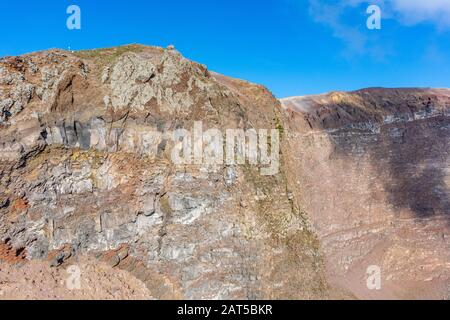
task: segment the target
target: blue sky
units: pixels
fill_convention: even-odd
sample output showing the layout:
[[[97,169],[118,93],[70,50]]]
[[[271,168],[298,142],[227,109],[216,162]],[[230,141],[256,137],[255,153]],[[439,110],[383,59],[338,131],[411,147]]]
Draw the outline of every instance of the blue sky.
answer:
[[[120,1],[92,0],[41,0],[37,1],[3,1],[0,13],[0,56],[13,55],[56,47],[66,49],[70,46],[73,50],[113,46],[132,43],[162,46],[173,44],[184,56],[207,65],[210,70],[265,85],[278,97],[321,93],[333,90],[351,90],[372,86],[395,87],[450,87],[450,0],[343,0],[337,1],[303,0],[205,0],[177,1],[136,0]],[[382,11],[382,30],[370,30],[365,26],[369,15],[365,12],[369,4],[378,4]],[[66,8],[73,3],[81,8],[81,30],[68,30],[66,26]]]

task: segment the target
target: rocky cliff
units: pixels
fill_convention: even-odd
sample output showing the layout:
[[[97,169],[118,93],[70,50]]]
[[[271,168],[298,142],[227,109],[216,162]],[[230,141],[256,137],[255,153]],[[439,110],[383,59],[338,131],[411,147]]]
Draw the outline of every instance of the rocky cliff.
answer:
[[[29,263],[44,263],[56,269],[93,261],[100,261],[144,283],[150,298],[269,299],[447,297],[450,273],[449,229],[449,120],[450,90],[396,90],[374,89],[278,101],[263,87],[209,72],[206,67],[183,58],[176,50],[133,45],[116,48],[76,52],[54,50],[0,59],[0,262],[22,266],[24,273]],[[262,174],[265,164],[260,157],[237,163],[205,161],[195,153],[198,140],[191,141],[194,149],[193,161],[181,164],[173,162],[173,151],[178,145],[172,134],[178,130],[197,128],[200,121],[202,129],[255,131],[276,129],[280,138],[279,166],[273,174]],[[383,290],[367,290],[365,276],[368,265],[377,265],[382,269]],[[274,141],[264,136],[270,150],[275,150]],[[98,279],[89,267],[87,279]]]
[[[169,133],[177,129],[195,127],[195,121],[202,121],[203,129],[215,128],[224,132],[228,129],[270,129],[279,127],[283,117],[279,102],[263,87],[211,73],[204,66],[187,60],[172,48],[165,49],[132,45],[118,48],[74,53],[56,50],[0,59],[1,134],[0,139],[0,237],[5,251],[15,258],[46,260],[54,267],[72,264],[81,256],[90,256],[127,271],[146,284],[154,298],[221,298],[225,299],[288,298],[326,298],[329,294],[318,242],[308,225],[306,214],[295,206],[287,184],[287,173],[282,162],[276,175],[261,175],[259,166],[198,163],[175,165],[170,157],[175,144]]]
[[[380,89],[374,88],[348,93],[335,92],[325,95],[284,99],[282,103],[289,116],[288,124],[292,129],[289,142],[293,151],[287,155],[288,171],[293,174],[292,183],[295,187],[295,194],[314,225],[326,257],[326,263],[330,281],[349,290],[359,298],[448,298],[450,286],[450,157],[450,89]],[[368,290],[366,285],[367,271],[370,266],[380,267],[382,284],[380,290]]]

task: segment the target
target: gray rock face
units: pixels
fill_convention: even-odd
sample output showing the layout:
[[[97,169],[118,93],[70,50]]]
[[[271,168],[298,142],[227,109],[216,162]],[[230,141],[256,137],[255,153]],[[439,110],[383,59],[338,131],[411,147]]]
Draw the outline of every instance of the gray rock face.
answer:
[[[25,106],[29,103],[33,96],[35,88],[32,84],[26,82],[23,76],[20,72],[11,72],[2,67],[0,70],[0,85],[2,89],[0,92],[0,123],[4,123],[11,117],[17,114],[23,110]]]
[[[213,90],[210,83],[207,78],[207,72],[205,68],[201,66],[193,64],[184,58],[177,52],[173,50],[168,50],[163,53],[161,57],[153,58],[142,57],[133,53],[123,55],[117,62],[112,69],[109,76],[104,77],[105,83],[109,78],[111,93],[111,101],[112,107],[116,110],[127,108],[134,110],[143,110],[147,104],[155,104],[159,107],[161,111],[171,113],[183,111],[186,112],[196,103],[210,95]],[[103,73],[108,74],[108,68]]]
[[[358,298],[447,298],[450,275],[450,257],[448,236],[450,223],[450,160],[449,156],[450,120],[448,114],[450,103],[450,91],[446,89],[438,90],[398,90],[368,89],[351,93],[331,94],[313,98],[295,98],[284,100],[283,104],[293,115],[290,125],[297,127],[288,135],[293,150],[305,150],[290,155],[288,161],[296,186],[295,193],[303,195],[302,205],[308,213],[322,244],[330,278],[355,294]],[[382,273],[382,286],[380,290],[369,290],[364,280],[369,266],[379,266]]]
[[[130,272],[145,283],[154,298],[220,299],[313,298],[443,298],[448,291],[449,272],[449,117],[450,95],[448,90],[391,90],[375,89],[282,100],[282,105],[263,87],[208,72],[204,66],[186,60],[174,48],[126,47],[72,53],[56,50],[0,59],[0,250],[3,243],[30,259],[47,259],[55,268],[80,255],[89,255]],[[171,157],[175,142],[171,134],[178,129],[191,130],[200,119],[204,129],[213,128],[223,132],[229,129],[278,129],[281,137],[280,169],[277,174],[264,176],[255,163],[235,164],[175,164]],[[368,291],[365,272],[369,266],[380,266],[383,276],[381,290]]]
[[[191,129],[195,121],[202,120],[203,126],[223,130],[256,128],[271,129],[282,116],[278,101],[263,87],[209,73],[204,66],[186,60],[175,50],[136,46],[75,53],[59,51],[41,52],[16,59],[10,58],[0,60],[1,76],[0,89],[2,110],[7,110],[0,126],[0,239],[25,252],[28,259],[50,259],[55,267],[71,257],[88,254],[106,261],[115,267],[126,269],[145,282],[155,298],[224,298],[304,298],[327,297],[331,294],[324,278],[319,246],[303,212],[293,204],[293,197],[286,192],[286,173],[282,167],[276,176],[261,176],[257,166],[244,165],[232,166],[174,165],[170,156],[174,144],[170,132],[180,128]],[[21,103],[22,110],[14,112],[16,103]]]

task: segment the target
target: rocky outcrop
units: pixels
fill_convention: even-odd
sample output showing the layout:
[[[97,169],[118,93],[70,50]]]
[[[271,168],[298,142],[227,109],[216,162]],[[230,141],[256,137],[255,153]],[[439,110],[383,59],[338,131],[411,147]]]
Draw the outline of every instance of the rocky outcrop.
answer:
[[[279,102],[263,87],[210,72],[206,67],[183,58],[173,47],[167,49],[132,45],[117,48],[76,52],[54,50],[0,59],[0,262],[21,265],[22,269],[1,268],[17,279],[17,272],[53,268],[52,275],[59,276],[61,268],[80,262],[87,271],[87,280],[104,279],[104,273],[96,276],[93,260],[121,271],[118,283],[130,276],[137,285],[144,283],[148,289],[139,292],[152,298],[222,299],[405,298],[447,298],[450,278],[449,227],[449,121],[450,89],[369,89],[348,93],[336,92],[319,96],[288,98]],[[247,142],[230,148],[219,139],[219,149],[202,148],[213,136],[195,134],[199,132],[226,132],[237,129],[236,141]],[[368,290],[367,272],[373,265],[381,271],[381,290]],[[217,149],[237,155],[238,162],[222,159],[208,160],[205,155],[217,153]],[[183,161],[174,161],[174,152],[185,148],[192,151]],[[194,133],[181,144],[177,137],[184,129]],[[256,141],[268,146],[255,157]],[[278,165],[269,168],[268,153]],[[65,288],[51,288],[58,296]],[[44,277],[39,282],[44,286],[48,279]],[[11,287],[8,295],[18,289]]]
[[[224,298],[325,298],[334,294],[326,284],[319,245],[303,211],[295,205],[287,184],[287,173],[282,162],[277,175],[260,175],[259,166],[200,163],[175,165],[170,157],[175,143],[171,133],[178,128],[192,129],[197,121],[202,121],[203,129],[277,129],[283,116],[279,103],[265,88],[209,72],[204,66],[186,60],[176,50],[137,46],[126,47],[73,53],[56,50],[0,59],[0,92],[2,104],[0,147],[0,238],[12,252],[19,250],[30,260],[49,260],[52,266],[64,266],[66,260],[88,255],[127,271],[146,284],[154,298]]]
[[[289,114],[288,125],[291,129],[288,139],[294,152],[288,154],[288,171],[296,174],[292,180],[299,203],[308,213],[317,233],[326,257],[327,270],[332,282],[349,290],[360,298],[448,298],[450,284],[450,235],[450,165],[450,90],[414,89],[367,89],[350,93],[337,92],[319,96],[290,98],[281,101]],[[368,290],[366,285],[367,269],[371,266],[378,266],[381,271],[381,290]]]

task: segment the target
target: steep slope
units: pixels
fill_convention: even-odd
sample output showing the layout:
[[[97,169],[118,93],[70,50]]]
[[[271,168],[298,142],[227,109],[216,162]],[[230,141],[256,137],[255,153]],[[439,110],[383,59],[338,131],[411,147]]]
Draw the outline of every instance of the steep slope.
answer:
[[[127,271],[145,283],[154,298],[250,298],[327,298],[331,294],[324,278],[324,270],[317,240],[288,186],[283,153],[278,174],[262,175],[260,165],[208,164],[202,163],[175,165],[171,154],[175,144],[170,133],[181,128],[189,130],[195,127],[195,121],[202,121],[203,130],[214,127],[224,133],[227,129],[277,129],[282,132],[282,115],[280,103],[263,87],[211,73],[203,66],[185,59],[176,50],[134,45],[116,48],[72,53],[54,50],[0,59],[0,238],[7,250],[23,263],[31,259],[48,260],[53,267],[77,263],[78,257],[88,255]]]
[[[359,298],[448,298],[450,290],[450,155],[450,89],[380,89],[374,88],[349,93],[335,92],[324,95],[283,99],[282,103],[289,116],[286,126],[287,136],[292,151],[287,156],[287,169],[292,175],[290,182],[300,206],[307,212],[319,236],[319,240],[325,253],[328,274],[331,282],[348,289]],[[368,290],[366,280],[368,276],[366,272],[370,266],[379,266],[381,271],[381,290]]]
[[[59,277],[69,265],[80,265],[88,271],[82,278],[88,281],[109,278],[116,284],[132,281],[139,298],[221,298],[225,299],[300,298],[448,298],[450,283],[450,176],[449,171],[450,89],[367,89],[349,93],[335,92],[323,95],[283,99],[280,103],[263,87],[207,71],[206,67],[183,58],[176,50],[132,45],[116,48],[76,52],[53,50],[0,59],[0,278],[4,284],[23,273],[37,271],[38,284],[30,297],[36,297],[49,280],[41,273],[51,267],[51,277]],[[208,128],[223,133],[241,129],[247,145],[232,144],[238,161],[211,161],[202,145]],[[281,147],[279,154],[273,137],[257,136],[280,162],[272,173],[263,154],[239,162],[239,155],[251,155],[256,131],[273,129],[280,135]],[[174,162],[174,152],[180,145],[173,135],[184,130],[191,134],[191,141],[183,146],[194,152],[183,162]],[[381,290],[368,290],[367,271],[370,266],[378,266],[381,271]],[[49,297],[80,297],[61,284]],[[13,293],[17,290],[33,290],[26,281],[0,292]],[[93,261],[121,270],[113,277]],[[133,289],[125,288],[123,297],[133,297]],[[220,150],[230,151],[221,139]],[[92,297],[89,289],[80,295]],[[147,290],[138,289],[142,281]]]

